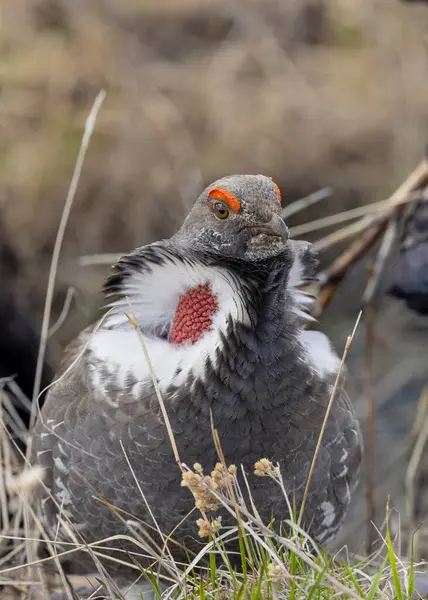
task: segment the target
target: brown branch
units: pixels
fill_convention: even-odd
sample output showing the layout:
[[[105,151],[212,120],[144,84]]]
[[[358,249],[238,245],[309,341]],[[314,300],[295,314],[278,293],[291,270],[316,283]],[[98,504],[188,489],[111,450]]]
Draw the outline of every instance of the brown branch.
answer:
[[[323,250],[352,236],[365,231],[374,225],[387,222],[393,215],[398,206],[414,201],[414,195],[411,193],[419,190],[428,185],[428,161],[425,157],[421,162],[388,199],[385,203],[385,208],[368,217],[364,217],[355,223],[340,229],[314,243],[315,248],[319,251]]]
[[[354,223],[336,231],[314,243],[314,247],[319,251],[327,248],[353,235],[361,234],[320,276],[320,281],[317,292],[319,300],[316,307],[314,316],[318,318],[330,303],[340,284],[348,274],[351,267],[355,264],[384,236],[375,267],[375,275],[366,287],[363,300],[363,306],[372,298],[380,282],[386,261],[392,249],[398,233],[398,223],[403,212],[403,205],[415,203],[419,196],[415,193],[428,185],[428,162],[425,157],[411,174],[397,189],[386,202],[379,203],[383,208],[374,214],[363,218]]]
[[[350,268],[361,259],[378,240],[386,228],[386,223],[382,223],[365,231],[363,235],[352,243],[350,247],[345,250],[341,256],[338,257],[328,269],[321,273],[320,278],[319,299],[316,310],[316,315],[317,319],[330,303],[338,287],[348,273]]]

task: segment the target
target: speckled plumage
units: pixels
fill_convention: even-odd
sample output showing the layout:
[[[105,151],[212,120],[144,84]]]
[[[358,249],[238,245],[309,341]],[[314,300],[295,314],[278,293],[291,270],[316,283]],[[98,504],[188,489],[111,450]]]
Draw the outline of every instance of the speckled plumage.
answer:
[[[280,464],[287,491],[299,505],[339,362],[323,333],[305,330],[307,322],[306,303],[312,300],[297,288],[313,275],[315,260],[308,243],[289,240],[273,183],[263,176],[235,176],[222,179],[203,192],[179,232],[172,238],[140,248],[120,260],[106,286],[107,297],[113,300],[113,310],[99,330],[87,328],[70,346],[34,430],[34,460],[47,467],[47,486],[86,542],[126,532],[127,528],[95,495],[154,527],[121,447],[121,443],[161,530],[169,534],[194,506],[190,492],[179,485],[181,480],[138,336],[122,311],[129,312],[129,297],[152,361],[182,460],[189,465],[199,461],[208,472],[218,462],[211,435],[210,410],[228,463],[244,465],[258,510],[264,519],[290,517],[283,497],[275,483],[253,476],[254,463],[264,456]],[[361,454],[361,437],[353,410],[341,383],[330,416],[315,469],[306,506],[304,524],[317,541],[325,544],[336,534],[347,511],[358,476]],[[175,308],[184,289],[207,282],[217,295],[220,308],[212,329],[193,345],[172,347],[168,340]],[[241,211],[225,222],[211,219],[208,191],[222,186],[240,199]],[[174,533],[173,537],[194,551],[200,548],[194,517],[190,517]],[[55,530],[58,510],[51,499],[41,497],[45,521]],[[174,554],[183,559],[180,547],[170,546]]]

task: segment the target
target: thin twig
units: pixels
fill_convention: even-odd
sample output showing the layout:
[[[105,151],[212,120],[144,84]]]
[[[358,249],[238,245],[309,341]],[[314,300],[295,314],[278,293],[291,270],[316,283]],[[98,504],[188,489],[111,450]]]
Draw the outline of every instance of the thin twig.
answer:
[[[49,331],[50,318],[52,306],[53,295],[60,254],[66,228],[70,213],[76,193],[82,170],[85,157],[93,131],[98,113],[106,96],[106,92],[102,89],[97,96],[85,124],[85,128],[69,189],[62,214],[55,241],[50,269],[41,330],[40,342],[37,360],[32,399],[33,404],[30,419],[30,429],[34,424],[37,412],[37,399],[39,394],[43,369]],[[31,440],[27,449],[27,457],[31,455]]]
[[[413,447],[406,471],[405,484],[406,496],[405,494],[407,524],[409,528],[413,533],[415,525],[416,509],[415,510],[416,494],[415,484],[424,449],[428,438],[428,421],[426,408],[428,405],[428,383],[422,392],[419,404],[417,418],[420,423],[415,423],[414,428],[418,428],[416,440]],[[419,407],[422,407],[423,411],[419,410]]]
[[[387,200],[383,201],[384,205],[384,210],[379,210],[372,215],[361,219],[349,226],[338,230],[314,243],[315,249],[319,251],[323,250],[351,236],[364,231],[375,224],[389,220],[389,219],[399,205],[414,201],[416,197],[412,193],[428,184],[428,162],[425,157],[406,179]]]
[[[378,240],[385,228],[386,224],[378,226],[374,226],[366,231],[358,238],[337,258],[329,268],[320,274],[319,278],[320,282],[319,295],[315,317],[319,318],[321,314],[327,307],[330,303],[338,287],[348,273],[350,268],[360,260]]]
[[[282,218],[286,219],[295,214],[311,206],[316,203],[321,201],[331,196],[332,192],[332,187],[326,187],[314,192],[303,198],[299,199],[284,207],[282,211]]]
[[[140,494],[148,511],[150,516],[154,523],[157,531],[163,543],[163,550],[167,552],[170,560],[176,569],[176,574],[178,577],[178,570],[176,566],[168,544],[168,537],[164,535],[160,528],[155,516],[153,513],[139,482],[134,470],[126,453],[122,440],[119,441],[119,442],[126,461],[129,468],[136,484]]]
[[[29,414],[31,410],[31,400],[27,398],[13,378],[11,378],[6,382],[6,386],[15,397],[22,405],[23,408],[27,410]]]
[[[8,449],[6,445],[7,440],[6,436],[1,436],[0,445],[0,467],[2,471],[0,475],[0,507],[2,523],[2,534],[9,529],[9,519],[8,504],[5,483],[7,477],[11,471],[10,462],[8,459]],[[3,403],[2,399],[3,393],[0,393],[0,422],[3,422]]]
[[[57,320],[50,328],[48,332],[48,338],[52,337],[61,327],[65,321],[69,313],[71,307],[72,301],[75,295],[76,291],[74,287],[69,287],[67,291],[66,296],[62,310]]]
[[[386,263],[394,247],[394,242],[396,241],[398,234],[398,227],[402,212],[399,207],[392,216],[389,222],[382,240],[373,268],[372,275],[368,280],[365,290],[363,294],[362,303],[363,306],[374,303],[376,299],[376,295],[380,287],[384,273]]]
[[[324,217],[296,226],[291,229],[291,234],[295,237],[330,227],[337,224],[356,219],[360,217],[369,219],[376,218],[378,214],[382,214],[383,209],[390,209],[391,198],[387,199],[363,205]],[[420,197],[416,192],[410,192],[398,200],[396,206],[407,205],[412,203]]]
[[[84,255],[79,258],[79,265],[84,267],[88,266],[101,265],[114,265],[125,253],[124,251],[123,253],[111,254],[108,253],[104,254]]]
[[[128,303],[131,315],[132,316],[126,315],[129,321],[134,328],[137,334],[144,354],[144,357],[148,366],[152,381],[158,401],[160,406],[171,444],[176,462],[182,472],[184,472],[181,460],[178,451],[174,435],[166,409],[154,370],[147,349],[143,336],[135,316],[130,300],[128,298]]]
[[[234,487],[227,477],[227,484],[229,492],[236,515],[239,528],[242,534],[247,555],[253,574],[256,574],[255,566],[252,557],[243,525],[241,516],[234,488]],[[211,408],[210,411],[210,422],[212,435],[217,453],[226,474],[228,471],[228,467],[226,463],[218,432],[215,428]]]
[[[274,561],[281,566],[283,566],[283,562],[272,549],[261,540],[249,523],[250,522],[258,527],[263,534],[274,539],[287,549],[293,553],[313,569],[324,576],[339,592],[345,595],[360,600],[360,596],[355,592],[344,585],[314,561],[312,556],[308,553],[306,553],[289,539],[274,532],[261,521],[255,518],[245,507],[241,506],[240,511],[249,522],[242,522],[245,528],[269,554]],[[205,486],[211,493],[234,518],[235,516],[232,501],[202,481],[201,485]],[[352,339],[359,321],[361,314],[360,313],[352,334],[348,339]]]
[[[375,521],[375,512],[374,489],[375,482],[374,455],[374,446],[375,440],[374,421],[375,417],[373,391],[373,356],[374,334],[374,308],[370,300],[365,307],[365,317],[366,321],[365,336],[365,350],[364,354],[365,362],[365,387],[367,418],[367,441],[365,453],[366,455],[366,493],[367,515],[367,532],[366,553],[368,556],[371,554],[375,538],[373,524]],[[373,277],[373,270],[372,265],[369,265],[368,287]]]
[[[377,214],[383,209],[389,207],[389,199],[384,200],[369,204],[362,205],[355,208],[323,217],[310,222],[299,225],[291,229],[290,232],[293,237],[299,237],[306,234],[333,226],[341,223],[370,215]],[[409,198],[405,197],[402,201],[407,202]]]
[[[348,352],[350,346],[352,342],[362,314],[362,311],[360,311],[353,330],[351,334],[347,339],[341,361],[333,388],[326,411],[312,460],[305,488],[297,522],[297,525],[300,526],[302,520],[308,493],[316,462],[318,456],[328,420],[339,383],[341,375]]]

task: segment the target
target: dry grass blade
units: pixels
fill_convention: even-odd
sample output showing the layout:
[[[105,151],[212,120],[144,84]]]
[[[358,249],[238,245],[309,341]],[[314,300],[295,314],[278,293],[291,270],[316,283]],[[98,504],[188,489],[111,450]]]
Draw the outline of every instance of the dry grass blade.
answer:
[[[150,536],[142,527],[141,530],[146,539],[144,541],[136,530],[135,525],[141,525],[136,521],[131,522],[132,515],[123,510],[118,508],[112,504],[97,491],[77,470],[76,473],[99,501],[109,509],[112,513],[134,536],[134,543],[146,552],[145,557],[151,559],[155,562],[161,564],[164,568],[175,580],[177,576],[177,568],[174,560],[170,557],[172,567],[164,558],[162,549]],[[130,563],[126,563],[108,555],[103,555],[107,560],[129,566]],[[155,527],[147,526],[159,533],[162,539],[166,538],[164,537],[155,520]],[[84,547],[90,552],[91,545],[85,543]],[[131,468],[131,472],[135,479],[133,468]],[[142,495],[141,487],[137,483],[139,489]],[[96,544],[102,544],[101,540],[96,542]],[[154,520],[151,509],[148,509]],[[122,513],[130,518],[125,519]],[[116,552],[121,550],[119,548],[115,548]],[[144,495],[141,496],[146,501]],[[100,553],[92,553],[97,554],[100,556]],[[134,568],[137,568],[134,564]],[[129,461],[127,460],[129,466]]]
[[[283,208],[282,213],[282,217],[284,220],[297,213],[313,205],[314,204],[330,197],[332,193],[332,188],[326,187],[312,193],[305,197],[297,200],[293,202],[287,206]]]
[[[245,508],[241,505],[240,512],[249,522],[242,521],[244,527],[249,534],[259,542],[276,563],[280,560],[276,553],[268,546],[263,542],[250,524],[256,527],[265,535],[274,539],[288,550],[295,554],[295,555],[319,574],[323,576],[337,591],[346,597],[350,597],[356,600],[361,598],[358,594],[344,585],[328,572],[315,562],[311,554],[306,552],[288,538],[277,534],[256,518]],[[218,493],[215,489],[210,489],[210,492],[234,518],[236,517],[232,502],[223,495]],[[358,324],[358,319],[353,333],[348,339],[352,337]]]
[[[219,540],[226,540],[237,533],[238,529],[237,527],[234,527],[229,530],[214,540],[207,543],[199,552],[186,568],[182,575],[179,582],[172,586],[164,599],[167,600],[172,597],[177,587],[184,585],[187,577],[199,563],[203,557],[213,549]]]
[[[147,349],[145,342],[134,313],[131,303],[128,298],[129,309],[130,307],[131,317],[127,315],[128,320],[134,328],[139,339],[144,355],[144,357],[148,366],[157,398],[159,402],[173,451],[176,462],[182,472],[184,472],[173,432],[162,396],[159,387],[157,380]]]
[[[423,389],[419,403],[418,412],[414,427],[415,439],[407,469],[405,479],[405,483],[406,493],[405,497],[406,503],[406,515],[408,522],[408,526],[412,532],[416,526],[415,518],[416,490],[416,482],[419,469],[428,438],[428,385]]]
[[[362,302],[363,306],[375,302],[375,298],[376,294],[379,289],[384,271],[385,265],[392,251],[398,235],[399,222],[401,217],[401,210],[397,209],[390,219],[381,243],[373,268],[373,272],[367,283],[363,296]]]
[[[253,572],[255,572],[255,567],[246,537],[243,525],[233,484],[232,484],[228,478],[227,484],[235,512],[238,524],[243,536],[243,539],[247,554],[248,559]],[[212,411],[210,409],[210,418],[211,430],[216,450],[225,471],[226,473],[228,469],[225,459],[218,433],[214,426]]]
[[[176,571],[176,575],[178,575],[178,570],[176,567],[175,562],[169,548],[168,543],[168,537],[162,532],[154,515],[138,480],[124,448],[122,440],[120,440],[120,445],[126,461],[137,487],[140,494],[148,511],[150,516],[154,523],[157,531],[159,535],[163,542],[163,549],[167,551],[171,564],[175,566]]]
[[[88,266],[101,265],[112,265],[116,263],[125,252],[118,254],[107,254],[84,255],[79,258],[79,265],[84,267]]]
[[[320,251],[325,249],[356,234],[364,231],[373,225],[388,221],[395,211],[397,207],[403,204],[415,201],[418,198],[413,193],[426,185],[428,181],[428,162],[425,157],[414,170],[387,200],[381,202],[383,207],[379,209],[379,203],[376,211],[372,216],[367,216],[349,226],[338,230],[314,243],[316,250]]]
[[[302,520],[308,493],[316,462],[322,442],[328,419],[335,397],[337,389],[346,358],[360,320],[362,313],[360,310],[353,330],[350,336],[348,336],[334,385],[329,401],[321,428],[317,443],[312,460],[309,472],[297,521],[297,525],[300,526]]]
[[[373,388],[373,357],[375,314],[374,306],[371,301],[365,307],[366,328],[365,331],[365,349],[364,353],[365,367],[364,371],[365,379],[365,389],[367,413],[367,426],[366,463],[366,493],[367,515],[367,531],[366,554],[370,555],[372,551],[374,540],[374,530],[372,525],[375,521],[375,501],[374,497],[375,477],[375,454],[374,450],[375,440],[375,418]],[[370,264],[367,289],[370,285],[374,274]]]
[[[6,411],[9,428],[15,437],[25,442],[28,433],[27,428],[24,422],[18,412],[15,406],[7,393],[0,388],[0,401]]]
[[[22,407],[30,414],[31,408],[31,402],[22,391],[16,382],[12,378],[8,378],[6,382],[6,386],[12,393],[17,400],[21,403]]]
[[[339,224],[344,222],[353,220],[362,217],[379,213],[383,209],[388,207],[389,199],[361,206],[321,218],[295,227],[291,229],[291,234],[295,237],[299,237],[303,235]],[[409,200],[407,196],[401,200],[406,203]]]
[[[94,128],[98,113],[106,96],[106,92],[103,89],[97,96],[85,124],[85,128],[80,148],[72,178],[57,232],[52,256],[42,322],[41,335],[36,367],[32,400],[33,405],[30,420],[30,428],[34,423],[37,412],[37,399],[39,394],[44,361],[49,333],[50,318],[54,289],[60,254],[67,224],[70,213],[76,193],[82,170],[85,157]],[[27,449],[27,457],[31,455],[31,440]]]
[[[57,320],[50,328],[48,332],[48,338],[52,337],[61,327],[65,321],[70,311],[73,299],[76,295],[76,291],[74,287],[69,287],[66,296],[63,307],[59,316]]]
[[[10,525],[9,520],[8,504],[5,483],[6,477],[0,476],[0,506],[3,529],[2,533],[8,530]],[[2,470],[6,475],[11,472],[10,460],[8,460],[8,449],[6,446],[7,441],[6,436],[1,436],[0,451],[0,466]],[[0,422],[4,424],[2,392],[0,395]],[[2,426],[6,428],[6,425]]]
[[[338,287],[346,276],[352,266],[358,262],[361,258],[377,241],[383,232],[386,226],[381,224],[380,226],[374,226],[366,231],[358,238],[337,258],[329,268],[320,274],[320,285],[319,298],[315,315],[317,319],[330,303]]]

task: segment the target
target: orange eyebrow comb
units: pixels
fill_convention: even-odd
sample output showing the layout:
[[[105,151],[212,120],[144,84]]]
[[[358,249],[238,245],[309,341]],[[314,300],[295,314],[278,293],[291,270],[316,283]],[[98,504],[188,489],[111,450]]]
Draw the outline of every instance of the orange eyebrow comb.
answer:
[[[278,186],[272,179],[272,177],[269,177],[276,191],[277,197],[279,202],[281,203],[281,194],[280,190]]]
[[[212,198],[225,201],[230,207],[234,212],[238,212],[241,206],[240,201],[233,194],[222,188],[215,188],[207,194]]]

